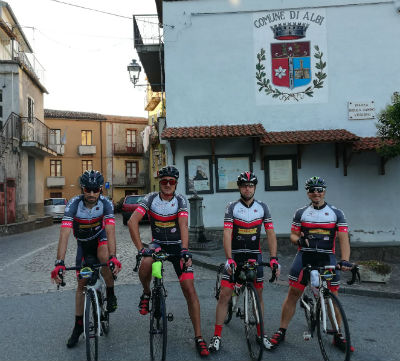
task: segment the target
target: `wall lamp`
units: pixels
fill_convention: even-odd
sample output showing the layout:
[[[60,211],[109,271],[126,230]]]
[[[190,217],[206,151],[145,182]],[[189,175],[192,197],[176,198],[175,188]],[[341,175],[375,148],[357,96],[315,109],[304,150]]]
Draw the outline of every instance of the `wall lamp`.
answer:
[[[135,88],[138,82],[140,73],[142,69],[140,65],[137,63],[136,59],[132,59],[131,63],[127,66],[127,69],[129,73],[131,83],[132,82],[134,86]]]

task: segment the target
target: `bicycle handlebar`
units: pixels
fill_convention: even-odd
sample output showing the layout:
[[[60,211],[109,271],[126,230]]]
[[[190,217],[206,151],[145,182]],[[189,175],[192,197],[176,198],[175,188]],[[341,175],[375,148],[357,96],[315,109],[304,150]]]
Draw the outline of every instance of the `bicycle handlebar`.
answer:
[[[157,251],[150,254],[144,254],[138,253],[136,256],[136,263],[134,269],[133,267],[133,272],[138,272],[138,268],[139,268],[142,257],[152,257],[155,261],[159,261],[163,262],[169,259],[176,257],[180,257],[180,255],[176,254],[169,254],[161,251]],[[184,255],[186,256],[180,258],[185,258],[185,262],[186,261],[191,258],[187,255]],[[187,267],[185,263],[181,271],[185,272]]]
[[[271,268],[272,275],[270,279],[269,280],[270,283],[273,283],[276,279],[276,273],[278,269],[278,267],[275,263],[272,268],[269,262],[259,262],[261,263],[256,262],[255,261],[254,266],[258,266],[269,267]],[[232,278],[233,282],[235,282],[234,277],[235,272],[235,268],[234,264],[231,264],[232,274]],[[241,262],[237,263],[237,265],[242,267],[245,265],[250,265],[249,261],[245,261],[247,262]]]
[[[335,265],[319,266],[312,266],[308,263],[307,265],[303,267],[303,278],[300,283],[304,285],[306,285],[308,281],[304,276],[304,271],[310,273],[311,270],[317,270],[321,273],[321,270],[340,270],[341,268],[339,264]],[[361,281],[360,276],[359,270],[359,266],[357,264],[353,264],[350,270],[352,274],[352,276],[351,280],[347,281],[347,284],[350,285],[354,284],[357,278],[358,278],[359,283]]]

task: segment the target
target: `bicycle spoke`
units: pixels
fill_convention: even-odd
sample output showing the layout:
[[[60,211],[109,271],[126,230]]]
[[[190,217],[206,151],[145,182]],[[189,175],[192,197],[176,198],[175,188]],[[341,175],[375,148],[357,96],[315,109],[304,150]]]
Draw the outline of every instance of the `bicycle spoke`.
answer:
[[[85,329],[86,347],[87,361],[98,361],[98,327],[97,308],[93,291],[88,291],[86,295],[85,316]]]
[[[256,291],[252,284],[248,284],[245,290],[244,301],[244,309],[245,315],[244,319],[245,325],[245,332],[250,356],[252,360],[260,360],[262,356],[263,348],[263,339],[264,331],[263,327],[262,314],[260,305]]]
[[[336,296],[329,292],[324,295],[323,304],[319,303],[317,311],[317,329],[318,339],[322,355],[325,361],[340,360],[350,361],[350,348],[351,342],[349,329],[346,316],[343,308]],[[345,341],[344,343],[338,340],[340,333]]]
[[[165,360],[166,356],[167,332],[167,323],[165,303],[165,299],[163,294],[160,290],[159,292],[154,292],[152,296],[152,301],[150,319],[150,348],[151,360]]]

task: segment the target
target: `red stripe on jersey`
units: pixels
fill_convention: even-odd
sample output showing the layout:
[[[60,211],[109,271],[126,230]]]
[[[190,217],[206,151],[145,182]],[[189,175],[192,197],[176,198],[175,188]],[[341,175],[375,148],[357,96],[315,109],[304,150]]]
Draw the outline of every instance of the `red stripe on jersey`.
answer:
[[[224,228],[231,229],[233,229],[233,223],[225,222],[224,223]]]
[[[178,213],[178,217],[188,217],[188,212],[184,211],[182,211]]]
[[[108,219],[104,219],[104,225],[115,225],[115,219],[113,218],[106,218]]]
[[[264,226],[266,231],[272,229],[274,229],[274,226],[272,222],[268,223],[265,223]]]
[[[139,206],[138,206],[135,211],[136,213],[136,211],[142,214],[143,215],[147,214],[146,213],[146,211],[143,207]]]
[[[233,223],[236,225],[247,228],[253,228],[263,223],[262,219],[258,219],[252,222],[245,222],[235,219],[234,219]]]
[[[336,223],[314,223],[302,222],[301,225],[302,227],[311,228],[319,228],[332,229],[336,227]]]
[[[162,216],[153,212],[149,210],[149,215],[153,218],[160,221],[170,221],[174,220],[179,216],[176,214],[174,214],[170,216]]]
[[[101,217],[94,218],[89,220],[87,219],[79,219],[81,218],[74,217],[74,220],[81,224],[90,224],[95,223],[103,219],[102,215]]]
[[[73,222],[71,221],[62,221],[61,223],[61,227],[64,228],[73,228]]]
[[[300,232],[301,231],[301,227],[300,226],[292,225],[291,230],[292,231],[296,232]]]

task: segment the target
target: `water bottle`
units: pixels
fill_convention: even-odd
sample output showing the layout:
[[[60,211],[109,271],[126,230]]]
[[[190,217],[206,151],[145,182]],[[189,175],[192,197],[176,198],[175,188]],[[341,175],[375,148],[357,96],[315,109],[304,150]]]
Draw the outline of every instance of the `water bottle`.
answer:
[[[312,270],[310,276],[311,282],[311,286],[314,287],[319,287],[319,272],[316,270]]]

